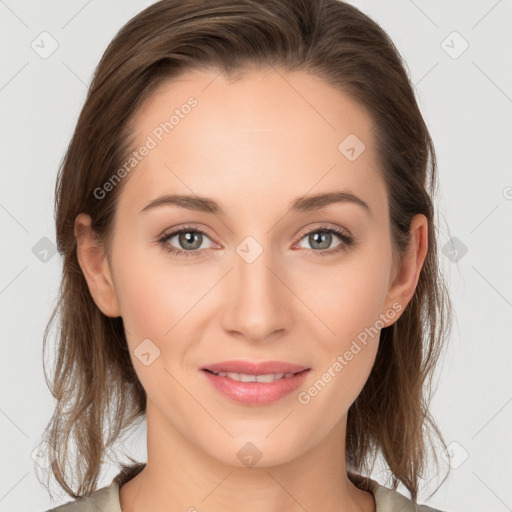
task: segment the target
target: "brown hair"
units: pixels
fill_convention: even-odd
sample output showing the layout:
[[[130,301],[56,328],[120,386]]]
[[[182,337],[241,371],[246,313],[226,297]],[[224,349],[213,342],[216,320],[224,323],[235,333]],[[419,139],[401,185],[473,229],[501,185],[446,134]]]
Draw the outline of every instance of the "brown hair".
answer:
[[[395,323],[383,329],[374,367],[362,391],[348,411],[346,450],[347,468],[369,474],[379,451],[393,475],[393,489],[402,481],[415,503],[427,456],[425,439],[433,430],[447,449],[441,435],[427,409],[431,396],[432,375],[450,329],[451,302],[438,265],[433,200],[437,170],[433,143],[421,114],[399,52],[380,26],[354,7],[338,0],[162,0],[146,8],[123,26],[107,48],[96,70],[57,179],[55,211],[58,249],[64,260],[59,299],[44,333],[43,358],[52,323],[59,317],[56,357],[51,390],[57,401],[55,411],[44,432],[52,474],[64,490],[75,499],[95,490],[104,457],[128,427],[145,414],[146,394],[132,366],[121,318],[105,317],[92,299],[77,259],[74,219],[81,211],[91,215],[93,228],[102,240],[109,241],[115,207],[125,179],[99,201],[94,194],[124,163],[133,143],[129,124],[138,108],[159,85],[191,69],[216,69],[231,77],[252,65],[277,66],[285,71],[306,70],[324,79],[365,107],[372,117],[380,164],[389,197],[392,244],[398,256],[408,247],[411,217],[421,212],[428,220],[428,251],[413,298]],[[77,490],[70,487],[68,445],[71,439],[76,443]]]

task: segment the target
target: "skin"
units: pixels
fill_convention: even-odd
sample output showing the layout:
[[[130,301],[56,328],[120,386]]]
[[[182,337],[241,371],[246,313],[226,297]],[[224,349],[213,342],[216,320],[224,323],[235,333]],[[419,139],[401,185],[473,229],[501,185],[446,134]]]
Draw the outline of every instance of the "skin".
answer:
[[[119,489],[123,512],[207,510],[213,512],[231,510],[257,512],[318,510],[333,511],[375,511],[373,495],[357,488],[347,478],[345,460],[346,413],[365,385],[375,359],[380,337],[376,336],[305,406],[297,401],[297,393],[312,386],[364,329],[371,326],[397,303],[403,308],[383,325],[394,323],[412,297],[427,250],[427,220],[422,214],[413,218],[411,246],[398,265],[393,263],[386,189],[379,172],[370,116],[359,104],[310,73],[252,69],[234,82],[215,71],[192,71],[160,87],[139,110],[132,123],[137,135],[135,146],[140,147],[154,128],[193,95],[199,103],[139,164],[126,179],[116,211],[112,240],[105,246],[91,233],[89,216],[80,213],[75,222],[79,261],[96,304],[108,316],[123,318],[135,370],[147,394],[147,439],[148,461],[143,471]],[[248,406],[233,402],[208,385],[199,367],[230,359],[288,361],[312,368],[300,389],[268,406]],[[198,258],[171,255],[157,240],[162,234],[186,224],[205,231]],[[194,194],[216,199],[226,211],[224,216],[167,205],[140,213],[150,201],[166,193]],[[337,203],[310,212],[288,212],[291,201],[302,196],[334,191],[350,191],[369,204],[371,215],[355,203]],[[318,253],[345,245],[334,233],[324,246],[302,234],[322,225],[347,229],[359,242],[335,254],[322,256]],[[349,161],[337,147],[352,132],[367,146],[355,161]],[[247,263],[235,250],[247,236],[252,236],[264,251],[253,263]],[[161,354],[147,367],[133,353],[143,339],[151,339]],[[263,454],[255,467],[245,467],[236,454],[249,441]],[[182,250],[192,250],[176,236],[166,243]]]

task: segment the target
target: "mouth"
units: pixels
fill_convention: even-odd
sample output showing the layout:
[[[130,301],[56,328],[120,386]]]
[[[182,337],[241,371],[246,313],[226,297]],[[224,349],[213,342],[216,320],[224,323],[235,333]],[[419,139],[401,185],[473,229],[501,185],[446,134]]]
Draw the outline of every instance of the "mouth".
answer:
[[[268,405],[288,395],[300,386],[304,381],[311,368],[295,364],[279,362],[250,363],[245,361],[231,361],[209,365],[200,369],[210,384],[223,395],[239,403],[247,405]]]
[[[235,381],[240,382],[248,383],[252,382],[265,383],[270,383],[278,380],[291,378],[299,374],[310,371],[307,369],[297,372],[280,373],[258,374],[252,374],[233,372],[215,372],[208,369],[202,370],[216,376],[222,377],[226,377]]]
[[[302,371],[310,368],[306,366],[280,361],[271,361],[255,362],[240,360],[233,360],[205,365],[200,369],[209,371],[216,374],[223,373],[228,373],[261,376],[275,374],[273,375],[283,374],[283,376],[289,374],[296,374]]]

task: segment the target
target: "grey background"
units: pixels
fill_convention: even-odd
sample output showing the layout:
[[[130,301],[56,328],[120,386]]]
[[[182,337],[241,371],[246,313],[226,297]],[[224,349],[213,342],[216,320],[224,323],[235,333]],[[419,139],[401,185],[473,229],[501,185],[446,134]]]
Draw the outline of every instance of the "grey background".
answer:
[[[437,373],[439,381],[431,409],[452,452],[453,466],[448,480],[427,503],[443,510],[458,512],[503,512],[512,509],[511,469],[512,383],[512,172],[510,151],[512,146],[512,0],[449,1],[401,0],[374,2],[359,0],[351,2],[379,22],[390,35],[404,57],[437,151],[440,177],[440,243],[441,261],[448,276],[456,316],[449,347]],[[60,502],[52,502],[35,476],[33,455],[52,410],[53,400],[45,384],[42,367],[42,334],[57,294],[62,260],[54,251],[53,203],[55,178],[85,96],[92,72],[109,42],[122,24],[153,1],[131,0],[66,0],[48,2],[0,0],[1,66],[0,70],[1,168],[0,216],[2,240],[0,286],[1,343],[0,374],[0,511],[41,511],[70,499],[62,493]],[[144,424],[121,448],[145,461]],[[116,465],[107,464],[99,486],[108,485],[117,471]],[[419,496],[422,503],[434,489],[435,477]],[[377,470],[372,476],[386,484],[384,472]],[[51,50],[54,43],[59,45],[50,56],[42,54]]]

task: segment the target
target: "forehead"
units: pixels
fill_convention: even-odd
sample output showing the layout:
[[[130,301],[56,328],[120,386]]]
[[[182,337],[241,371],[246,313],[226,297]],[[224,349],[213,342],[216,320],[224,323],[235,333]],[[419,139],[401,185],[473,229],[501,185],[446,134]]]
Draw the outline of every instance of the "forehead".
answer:
[[[338,189],[347,190],[364,196],[378,207],[387,206],[383,183],[380,178],[374,145],[373,122],[364,107],[318,77],[305,71],[288,72],[270,67],[247,70],[234,81],[217,71],[190,71],[162,85],[144,102],[131,123],[135,137],[134,151],[144,147],[151,148],[137,162],[130,175],[120,202],[128,202],[140,210],[148,201],[165,192],[195,194],[241,201],[254,211],[283,197],[283,202],[288,202],[288,198]]]

